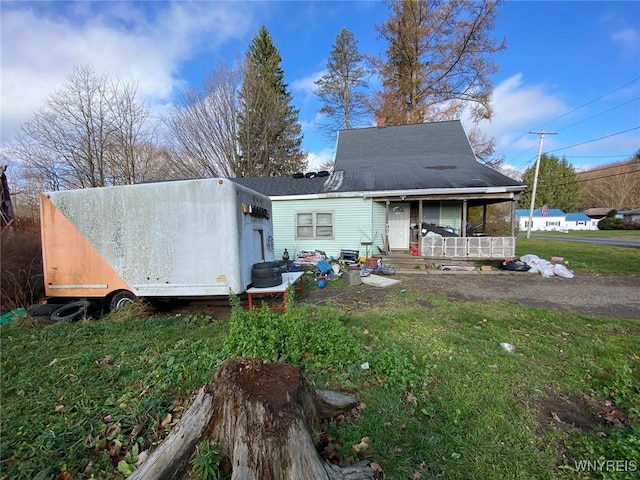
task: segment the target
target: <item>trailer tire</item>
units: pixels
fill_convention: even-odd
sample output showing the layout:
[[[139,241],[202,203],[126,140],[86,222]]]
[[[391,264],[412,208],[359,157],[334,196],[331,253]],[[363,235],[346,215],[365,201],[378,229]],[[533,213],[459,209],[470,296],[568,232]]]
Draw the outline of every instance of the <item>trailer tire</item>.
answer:
[[[132,305],[137,297],[131,292],[126,290],[122,290],[115,293],[111,298],[109,302],[109,310],[114,311],[127,305]]]
[[[76,321],[85,316],[86,316],[91,305],[90,301],[84,300],[80,300],[64,305],[52,313],[50,317],[51,321],[55,322],[66,321]]]

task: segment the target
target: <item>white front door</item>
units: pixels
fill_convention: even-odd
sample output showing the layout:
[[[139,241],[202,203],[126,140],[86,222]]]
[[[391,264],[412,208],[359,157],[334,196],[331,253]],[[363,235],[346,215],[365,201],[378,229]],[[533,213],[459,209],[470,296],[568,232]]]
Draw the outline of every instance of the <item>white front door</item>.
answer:
[[[410,229],[410,203],[391,203],[389,206],[389,216],[388,220],[389,232],[389,249],[409,249]]]

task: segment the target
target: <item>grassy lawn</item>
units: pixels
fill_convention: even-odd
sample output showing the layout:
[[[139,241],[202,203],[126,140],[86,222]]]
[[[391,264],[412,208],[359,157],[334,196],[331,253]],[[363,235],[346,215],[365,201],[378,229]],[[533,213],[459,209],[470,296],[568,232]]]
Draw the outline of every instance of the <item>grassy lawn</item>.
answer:
[[[586,237],[595,238],[627,240],[634,239],[640,239],[640,230],[573,230],[565,233],[551,231],[547,232],[541,232],[535,231],[530,233],[532,237],[539,236],[543,236],[547,237],[552,236],[556,236],[565,238],[578,237]],[[527,232],[521,232],[519,236],[525,236]]]
[[[535,309],[508,302],[498,303],[452,302],[437,296],[421,297],[410,291],[392,295],[385,306],[345,316],[330,307],[316,308],[297,306],[286,313],[234,311],[231,320],[223,321],[205,315],[141,316],[134,309],[93,321],[48,325],[26,320],[1,326],[1,427],[0,478],[15,479],[86,478],[101,479],[124,478],[141,452],[152,450],[165,437],[187,407],[190,394],[209,381],[223,360],[241,355],[297,364],[317,387],[356,392],[362,406],[343,420],[325,426],[341,456],[357,459],[369,455],[384,468],[384,479],[519,479],[638,478],[640,464],[640,322]],[[551,249],[549,255],[562,255],[588,267],[598,256],[586,251],[595,247],[580,245],[584,252]],[[578,471],[576,461],[599,462],[588,472]],[[506,353],[500,346],[501,341],[516,345],[515,353]],[[621,249],[623,257],[607,264],[624,264],[629,249]],[[352,447],[365,439],[367,446],[356,453]],[[204,466],[200,478],[217,478],[208,473]],[[527,252],[537,244],[517,244]],[[559,241],[557,248],[573,248]]]
[[[563,257],[568,263],[568,267],[576,272],[596,274],[640,275],[640,249],[634,248],[592,244],[587,245],[579,242],[574,243],[561,240],[518,238],[516,242],[516,255],[521,256],[528,254],[534,254],[549,261],[552,257]]]

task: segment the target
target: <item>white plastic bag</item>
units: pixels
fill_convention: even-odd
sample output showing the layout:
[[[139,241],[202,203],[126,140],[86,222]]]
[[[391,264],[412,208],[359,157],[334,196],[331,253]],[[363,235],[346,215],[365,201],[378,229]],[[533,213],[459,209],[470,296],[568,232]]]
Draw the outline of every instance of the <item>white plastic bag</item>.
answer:
[[[555,264],[552,269],[554,274],[561,277],[566,278],[572,278],[575,276],[574,275],[571,271],[567,269],[567,267],[562,264]]]
[[[528,254],[521,257],[520,258],[521,262],[522,261],[526,264],[531,267],[528,271],[530,273],[537,273],[540,271],[538,267],[539,265],[540,259],[537,255],[529,254]]]
[[[541,274],[544,278],[549,278],[553,276],[554,276],[553,266],[550,262],[541,259],[538,263],[537,266]]]

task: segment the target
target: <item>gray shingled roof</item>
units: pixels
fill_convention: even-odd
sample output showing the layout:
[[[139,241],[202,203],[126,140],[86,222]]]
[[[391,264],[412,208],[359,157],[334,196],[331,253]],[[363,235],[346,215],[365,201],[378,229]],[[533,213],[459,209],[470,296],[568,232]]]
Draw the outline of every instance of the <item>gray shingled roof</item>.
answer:
[[[433,123],[345,130],[339,132],[335,167],[331,177],[299,178],[286,177],[272,178],[239,178],[233,180],[239,183],[269,196],[300,195],[333,192],[355,192],[404,191],[447,188],[456,189],[479,187],[520,187],[524,190],[525,185],[477,162],[464,130],[459,120]]]
[[[344,170],[345,176],[342,191],[369,191],[482,187],[522,186],[523,184],[479,163],[475,157],[464,130],[459,121],[442,122],[340,131],[336,156],[336,170]]]
[[[233,181],[244,186],[269,196],[305,195],[312,194],[317,194],[323,191],[323,186],[329,177],[301,178],[285,177],[250,177],[248,178],[234,178]]]

